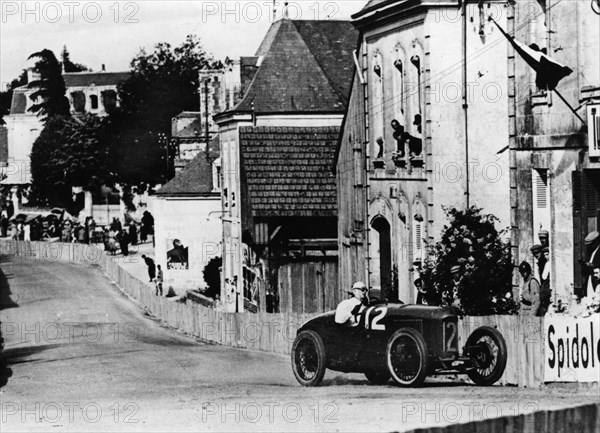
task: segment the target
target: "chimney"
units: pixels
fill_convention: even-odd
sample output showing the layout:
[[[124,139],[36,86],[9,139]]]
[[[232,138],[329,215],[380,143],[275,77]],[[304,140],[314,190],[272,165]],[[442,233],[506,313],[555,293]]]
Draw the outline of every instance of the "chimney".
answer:
[[[289,19],[289,12],[288,8],[289,2],[286,1],[284,4],[283,15],[282,13],[282,18],[286,20]]]
[[[106,72],[105,64],[102,64],[101,66],[101,70],[102,72]]]

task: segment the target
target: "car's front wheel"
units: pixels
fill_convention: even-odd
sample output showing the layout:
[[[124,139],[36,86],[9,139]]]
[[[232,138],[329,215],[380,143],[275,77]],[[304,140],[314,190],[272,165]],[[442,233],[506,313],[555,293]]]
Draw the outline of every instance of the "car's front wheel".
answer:
[[[306,387],[317,386],[322,382],[326,369],[326,359],[325,348],[322,339],[315,331],[310,330],[306,330],[299,333],[294,342],[292,348],[291,358],[293,371],[296,378],[301,385]]]
[[[486,386],[492,385],[500,379],[505,369],[507,360],[507,350],[505,341],[500,332],[494,328],[487,326],[483,326],[476,329],[467,339],[466,346],[475,368],[467,372],[468,377],[477,385]]]
[[[427,369],[428,351],[427,346],[421,334],[412,328],[401,328],[394,333],[389,339],[386,351],[386,359],[389,372],[393,380],[399,385],[409,387],[418,387],[423,383],[427,375]]]

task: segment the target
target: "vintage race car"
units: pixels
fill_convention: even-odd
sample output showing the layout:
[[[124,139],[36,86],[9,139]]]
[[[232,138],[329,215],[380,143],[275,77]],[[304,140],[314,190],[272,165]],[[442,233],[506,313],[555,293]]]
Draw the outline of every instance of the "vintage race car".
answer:
[[[342,372],[364,373],[367,379],[374,384],[385,384],[391,379],[400,386],[419,387],[428,375],[465,374],[476,384],[485,386],[494,384],[500,379],[505,369],[507,358],[506,344],[501,334],[494,328],[485,326],[477,328],[466,340],[463,347],[459,349],[458,318],[447,309],[432,306],[393,304],[381,304],[368,307],[361,313],[358,325],[353,327],[334,323],[335,312],[325,313],[305,323],[297,332],[297,336],[293,344],[291,356],[293,373],[302,386],[316,386],[320,384],[327,368]]]

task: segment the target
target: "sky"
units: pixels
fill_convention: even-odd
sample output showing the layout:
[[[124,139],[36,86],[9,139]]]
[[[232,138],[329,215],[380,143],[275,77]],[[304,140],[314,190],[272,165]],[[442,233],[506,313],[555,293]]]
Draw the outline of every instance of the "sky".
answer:
[[[33,60],[27,60],[30,54],[46,48],[52,50],[58,58],[64,45],[70,53],[71,61],[83,64],[98,72],[104,63],[107,71],[113,72],[129,70],[130,62],[143,46],[150,53],[157,42],[168,42],[175,46],[180,44],[188,34],[195,34],[201,38],[204,48],[217,59],[234,58],[241,56],[253,55],[273,20],[273,0],[217,1],[154,1],[150,0],[134,1],[18,1],[0,0],[0,89],[19,75],[22,69],[33,65]],[[362,0],[338,1],[289,1],[288,12],[290,19],[348,19],[367,3]],[[284,7],[283,0],[276,0],[276,20],[280,18]]]

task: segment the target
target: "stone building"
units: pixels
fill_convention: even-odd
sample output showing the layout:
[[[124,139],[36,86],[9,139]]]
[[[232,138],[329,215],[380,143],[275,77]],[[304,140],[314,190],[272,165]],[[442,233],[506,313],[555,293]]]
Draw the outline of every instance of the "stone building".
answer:
[[[594,8],[594,2],[566,2],[543,0],[537,0],[530,2],[511,2],[508,10],[507,32],[526,45],[535,44],[554,59],[573,70],[572,74],[561,80],[556,89],[576,111],[586,124],[576,116],[556,93],[537,89],[535,72],[511,47],[508,57],[508,70],[510,95],[509,106],[511,194],[511,220],[515,261],[527,260],[533,263],[529,247],[539,241],[539,231],[548,230],[551,265],[551,286],[555,297],[570,298],[574,293],[580,296],[585,294],[588,273],[583,273],[578,259],[590,259],[584,240],[588,233],[599,230],[600,204],[600,13],[600,8]]]
[[[414,282],[418,275],[416,265],[425,258],[427,244],[437,240],[447,220],[443,206],[462,208],[475,206],[500,218],[499,229],[508,226],[510,221],[508,153],[508,126],[507,69],[502,62],[506,56],[507,42],[487,17],[493,14],[500,23],[506,23],[505,2],[407,0],[403,1],[372,0],[353,17],[353,23],[360,32],[360,44],[355,57],[357,68],[336,157],[338,196],[339,286],[350,287],[353,281],[366,281],[371,289],[380,289],[387,299],[413,303],[416,297]]]

